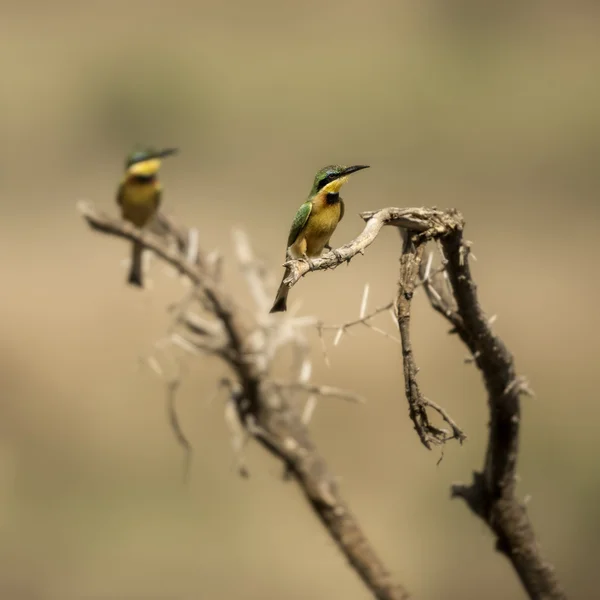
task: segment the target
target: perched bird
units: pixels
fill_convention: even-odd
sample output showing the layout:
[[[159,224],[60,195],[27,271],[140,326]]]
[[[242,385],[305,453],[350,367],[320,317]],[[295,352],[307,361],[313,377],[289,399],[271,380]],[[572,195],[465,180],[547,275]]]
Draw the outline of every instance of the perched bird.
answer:
[[[125,175],[118,189],[117,196],[117,202],[121,209],[121,217],[141,229],[149,224],[157,212],[160,204],[162,191],[158,178],[158,172],[161,165],[161,159],[176,153],[178,149],[172,148],[158,150],[149,148],[142,150],[135,150],[128,155],[125,166]],[[128,284],[143,287],[142,263],[143,246],[134,242],[132,250],[131,268],[128,278]]]
[[[368,168],[368,165],[359,165],[347,167],[336,165],[330,165],[318,171],[308,198],[300,207],[292,223],[287,243],[286,260],[303,258],[310,263],[310,258],[315,258],[320,256],[324,248],[330,249],[329,242],[332,235],[344,215],[344,204],[339,194],[340,189],[347,181],[349,175],[363,169]],[[287,310],[287,298],[290,288],[283,283],[290,271],[286,269],[273,306],[270,312],[281,312]]]

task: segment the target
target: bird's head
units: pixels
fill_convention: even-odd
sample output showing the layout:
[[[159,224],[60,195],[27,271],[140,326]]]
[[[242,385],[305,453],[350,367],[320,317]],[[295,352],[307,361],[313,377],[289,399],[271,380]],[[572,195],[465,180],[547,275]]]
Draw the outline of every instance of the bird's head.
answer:
[[[319,194],[338,194],[342,186],[347,182],[349,175],[358,171],[370,167],[367,165],[344,166],[336,165],[329,165],[319,170],[316,175],[314,181],[311,196]]]
[[[141,150],[138,149],[133,151],[127,156],[125,168],[128,174],[133,176],[150,177],[157,173],[161,165],[161,159],[175,154],[178,150],[175,148],[169,148],[161,150],[156,150],[152,148],[148,148]]]

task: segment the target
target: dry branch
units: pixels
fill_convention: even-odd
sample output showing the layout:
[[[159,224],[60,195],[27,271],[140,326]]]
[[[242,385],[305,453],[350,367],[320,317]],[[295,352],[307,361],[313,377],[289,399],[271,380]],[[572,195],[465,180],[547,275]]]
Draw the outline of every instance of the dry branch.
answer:
[[[403,364],[405,384],[405,392],[409,405],[409,414],[421,441],[426,448],[431,449],[432,445],[442,444],[451,439],[457,439],[462,443],[466,437],[462,431],[441,407],[429,401],[422,393],[417,381],[418,369],[415,360],[410,337],[410,309],[424,251],[424,243],[420,241],[413,243],[410,235],[404,238],[402,255],[400,259],[400,272],[396,310],[402,345]],[[452,430],[451,436],[446,430],[438,428],[430,422],[427,407],[433,407],[450,426]]]
[[[452,302],[438,280],[434,294],[428,291],[433,307],[446,317],[470,351],[475,363],[481,371],[487,388],[490,416],[488,445],[482,473],[476,471],[471,485],[455,484],[452,489],[452,497],[462,497],[472,510],[483,519],[497,537],[497,549],[508,557],[530,597],[536,599],[562,599],[567,598],[556,576],[553,566],[543,558],[524,504],[519,501],[515,494],[520,422],[520,394],[530,392],[525,379],[517,376],[512,356],[501,339],[491,331],[490,324],[479,304],[476,287],[469,268],[469,245],[463,241],[462,228],[457,228],[441,240],[447,262],[447,269],[453,292]]]
[[[441,431],[429,423],[425,407],[435,409],[450,426],[454,436],[462,442],[464,434],[442,408],[423,397],[416,380],[417,369],[414,359],[409,333],[410,306],[419,270],[431,305],[451,323],[453,333],[457,333],[470,350],[471,358],[482,372],[488,393],[490,411],[489,440],[483,472],[474,474],[473,483],[469,486],[458,484],[452,487],[452,496],[464,498],[472,510],[484,520],[497,537],[497,549],[508,557],[530,597],[536,599],[561,599],[566,598],[552,565],[543,559],[525,507],[515,496],[515,485],[520,419],[520,393],[531,393],[525,378],[516,375],[512,357],[504,344],[490,329],[491,324],[480,307],[468,262],[470,246],[462,237],[464,222],[462,215],[456,211],[387,208],[360,215],[367,222],[363,232],[351,242],[310,263],[300,260],[288,262],[291,273],[286,281],[291,287],[309,271],[333,268],[361,253],[373,242],[384,225],[392,225],[405,229],[397,304],[398,323],[402,340],[405,387],[411,417],[421,440],[428,447],[443,440]],[[422,261],[423,242],[436,240],[442,253],[442,269],[431,274]]]
[[[285,266],[290,267],[290,274],[284,282],[290,287],[296,284],[298,280],[310,271],[314,271],[335,268],[341,264],[348,262],[358,254],[364,254],[365,250],[373,243],[383,226],[388,225],[404,228],[418,233],[421,239],[426,240],[438,237],[457,225],[462,217],[453,211],[440,211],[435,209],[417,208],[407,208],[403,209],[390,207],[375,211],[369,211],[359,214],[366,223],[365,228],[354,240],[311,261],[310,265],[305,259],[297,259],[286,262]]]
[[[291,269],[286,283],[291,287],[310,271],[334,268],[364,252],[386,224],[404,229],[396,313],[401,336],[406,393],[411,417],[421,440],[427,447],[454,438],[462,441],[465,435],[442,407],[422,395],[416,380],[417,370],[410,340],[410,307],[415,288],[422,283],[433,308],[442,314],[469,349],[473,360],[482,372],[488,393],[490,412],[490,432],[483,472],[475,473],[472,485],[456,484],[451,495],[463,498],[497,536],[497,549],[508,557],[531,599],[566,599],[552,566],[543,559],[524,505],[514,496],[520,420],[520,394],[530,391],[525,379],[516,375],[512,357],[501,340],[493,334],[477,299],[476,288],[468,265],[469,245],[462,239],[463,219],[458,211],[417,208],[387,208],[361,214],[366,224],[361,234],[349,243],[310,262],[296,259],[285,264]],[[307,434],[306,419],[286,397],[285,388],[315,395],[349,396],[345,391],[310,385],[302,374],[309,371],[305,356],[298,381],[290,383],[268,380],[268,366],[277,349],[291,340],[296,342],[301,358],[307,344],[298,341],[297,331],[301,320],[287,317],[277,322],[268,317],[251,318],[232,300],[200,251],[189,253],[188,234],[167,220],[166,229],[172,233],[177,244],[168,245],[163,239],[97,212],[87,204],[80,208],[91,228],[142,243],[190,279],[217,326],[206,326],[206,322],[182,319],[183,326],[198,340],[198,347],[220,356],[228,363],[238,380],[230,385],[230,396],[242,427],[282,460],[299,484],[313,509],[376,599],[409,598],[405,588],[394,583],[339,494],[336,482]],[[442,268],[432,273],[430,260],[423,264],[424,244],[435,239],[442,251]],[[390,308],[390,304],[366,316],[364,299],[359,319],[337,326],[336,341],[351,325],[368,325],[371,318]],[[452,436],[430,424],[426,408],[436,411],[452,430]],[[301,325],[316,324],[326,356],[322,322],[306,319]],[[253,289],[256,304],[268,306],[263,290]],[[261,282],[252,274],[250,286],[256,288]]]
[[[405,393],[409,406],[409,414],[421,442],[428,449],[454,439],[462,443],[467,437],[443,408],[426,398],[422,393],[416,379],[418,371],[415,361],[410,338],[410,306],[416,286],[427,283],[440,271],[426,274],[423,281],[417,281],[425,243],[431,240],[438,240],[462,226],[463,218],[457,211],[420,208],[389,208],[366,212],[360,215],[366,223],[362,232],[352,241],[309,263],[302,259],[292,260],[285,264],[291,269],[286,281],[291,287],[303,276],[310,271],[334,268],[360,254],[373,242],[383,227],[389,225],[401,228],[408,235],[402,235],[403,242],[398,293],[395,312],[401,339],[405,385]],[[362,324],[387,337],[398,340],[370,323],[373,317],[393,307],[393,302],[365,315],[367,287],[366,286],[359,318],[340,325],[326,326],[321,321],[317,323],[319,335],[326,329],[337,329],[334,345],[338,343],[351,326]],[[427,408],[432,408],[449,426],[452,432],[436,427],[430,420]]]
[[[186,244],[188,234],[167,220],[166,233],[178,243],[172,245],[165,237],[138,230],[127,223],[98,212],[90,204],[81,204],[79,209],[92,229],[141,243],[190,279],[195,286],[197,299],[215,322],[222,326],[211,327],[188,316],[186,321],[194,323],[192,337],[227,362],[236,379],[229,383],[230,401],[234,403],[238,418],[244,429],[284,463],[299,484],[308,502],[362,580],[375,597],[381,600],[403,600],[411,597],[400,584],[395,583],[363,532],[357,520],[341,497],[335,479],[311,439],[300,410],[281,393],[282,382],[269,380],[267,375],[271,357],[278,346],[293,337],[286,320],[279,325],[270,317],[262,324],[237,303],[214,273],[200,249],[191,257]],[[341,390],[292,383],[288,385],[315,394],[349,396]],[[183,318],[179,324],[189,334]],[[237,448],[244,443],[237,441]]]

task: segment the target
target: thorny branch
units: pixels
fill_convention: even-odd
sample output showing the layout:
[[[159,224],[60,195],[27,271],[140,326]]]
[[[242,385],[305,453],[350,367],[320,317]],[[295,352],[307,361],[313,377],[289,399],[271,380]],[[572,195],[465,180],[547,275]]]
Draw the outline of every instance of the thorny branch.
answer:
[[[488,445],[482,472],[475,472],[471,485],[455,484],[452,488],[452,497],[463,498],[475,514],[482,518],[497,537],[496,548],[510,560],[530,598],[537,599],[565,599],[566,595],[559,582],[553,566],[543,558],[524,504],[519,501],[515,494],[520,418],[520,394],[531,394],[526,379],[516,374],[513,358],[501,339],[494,334],[478,300],[477,289],[471,274],[468,260],[470,244],[464,241],[461,226],[441,240],[449,281],[449,286],[440,275],[428,281],[425,286],[431,305],[446,318],[470,351],[473,360],[481,372],[487,389],[490,414]]]
[[[423,396],[416,381],[417,371],[409,335],[410,305],[416,287],[422,283],[433,308],[444,316],[471,352],[471,359],[482,372],[488,393],[491,419],[489,439],[483,471],[475,474],[472,485],[454,484],[452,497],[462,497],[497,536],[497,549],[509,558],[531,599],[566,599],[551,564],[543,559],[524,505],[514,496],[520,415],[520,394],[529,392],[526,380],[516,375],[512,357],[501,340],[494,335],[479,303],[468,263],[469,245],[462,237],[464,219],[454,210],[385,208],[360,215],[367,222],[361,234],[349,243],[310,262],[295,260],[285,264],[291,268],[286,283],[291,287],[310,270],[332,269],[364,252],[386,224],[404,229],[398,293],[395,305],[402,346],[406,391],[410,414],[420,438],[427,447],[454,437],[461,442],[465,436],[443,408]],[[308,346],[297,334],[302,326],[316,323],[325,353],[323,330],[331,328],[318,321],[284,318],[276,326],[270,317],[245,320],[198,249],[196,258],[185,245],[186,234],[175,233],[175,249],[156,237],[94,211],[89,205],[80,207],[91,228],[141,242],[195,283],[203,305],[218,324],[215,331],[187,315],[180,321],[194,336],[212,337],[211,343],[198,344],[198,348],[221,356],[232,368],[237,380],[229,383],[230,397],[227,407],[233,407],[245,434],[238,438],[237,447],[243,446],[243,438],[251,435],[282,460],[299,484],[312,507],[376,599],[409,598],[408,591],[393,582],[340,496],[334,480],[310,439],[306,427],[307,407],[302,415],[286,397],[295,388],[310,394],[308,407],[317,395],[352,396],[348,393],[309,384],[310,364],[303,354]],[[296,382],[290,383],[268,380],[268,366],[277,349],[290,341],[296,344],[300,358],[300,371]],[[366,287],[359,319],[335,327],[337,342],[350,326],[361,324],[372,327],[371,318],[392,308],[392,303],[366,315]],[[442,253],[442,268],[431,273],[431,258],[423,262],[424,244],[435,239]],[[246,276],[258,306],[268,306],[268,298],[260,289],[256,272]],[[451,436],[430,424],[425,407],[435,410],[453,431]],[[239,261],[252,271],[251,260]]]
[[[406,236],[403,242],[403,250],[400,260],[400,273],[396,309],[399,329],[401,334],[403,363],[405,386],[405,392],[409,405],[409,414],[421,441],[426,448],[431,449],[432,445],[442,444],[451,439],[457,439],[462,443],[466,437],[462,431],[447,414],[444,410],[427,399],[422,393],[417,380],[418,369],[415,360],[410,335],[410,314],[411,304],[425,247],[422,241],[412,242],[411,236]],[[443,419],[453,429],[450,436],[446,430],[438,428],[430,422],[427,407],[431,407],[439,413]]]
[[[368,295],[368,284],[365,288],[359,318],[340,325],[328,326],[321,322],[316,324],[327,361],[326,348],[322,333],[326,330],[336,329],[334,345],[338,344],[342,337],[351,327],[361,324],[376,332],[401,343],[405,384],[405,393],[409,406],[409,414],[421,442],[428,449],[454,439],[461,443],[466,439],[466,435],[444,409],[423,395],[417,381],[418,368],[415,361],[410,338],[410,306],[416,287],[424,284],[432,276],[442,272],[428,273],[425,280],[418,281],[419,270],[426,242],[439,239],[462,225],[462,217],[458,212],[421,208],[386,208],[381,210],[362,213],[361,217],[367,222],[362,233],[349,243],[309,263],[301,258],[287,262],[291,272],[286,281],[292,286],[309,271],[334,268],[360,254],[374,241],[383,226],[390,225],[402,228],[401,231],[408,231],[411,235],[402,235],[403,242],[398,293],[396,301],[383,306],[366,315],[366,303]],[[400,340],[371,324],[371,318],[390,310],[399,328]],[[430,419],[427,408],[436,412],[450,428],[450,432],[435,426]]]
[[[457,220],[463,217],[452,211],[440,211],[435,209],[417,208],[406,208],[402,209],[390,207],[375,211],[362,212],[359,216],[367,223],[360,235],[350,242],[315,259],[312,259],[310,264],[303,259],[290,260],[284,264],[290,268],[290,273],[285,282],[290,288],[310,271],[314,271],[335,268],[341,264],[348,262],[358,254],[364,254],[365,250],[373,243],[383,226],[390,225],[407,229],[418,234],[419,239],[426,240],[437,238],[444,234],[448,229],[456,226]]]
[[[308,344],[299,339],[301,327],[294,327],[293,318],[276,319],[254,315],[241,307],[229,293],[199,247],[192,254],[186,245],[187,233],[170,222],[165,237],[139,230],[125,222],[96,211],[90,204],[80,204],[80,210],[91,229],[141,243],[189,279],[194,285],[194,301],[209,317],[202,317],[190,308],[177,311],[180,343],[183,339],[190,350],[198,349],[220,357],[229,366],[234,378],[228,381],[227,419],[231,426],[236,416],[241,428],[234,440],[235,447],[240,450],[250,435],[281,460],[298,483],[310,505],[357,573],[374,596],[381,600],[403,600],[410,597],[404,587],[393,581],[388,571],[364,534],[358,522],[340,495],[335,479],[310,438],[306,424],[306,415],[287,394],[300,390],[313,398],[323,396],[339,396],[357,400],[355,395],[341,390],[309,384],[310,364],[302,354],[308,355]],[[300,369],[296,381],[283,382],[270,379],[269,374],[272,359],[280,346],[291,343],[298,348]],[[238,241],[237,249],[243,256],[244,274],[251,287],[260,286],[260,269],[251,267],[254,261],[248,246]],[[259,304],[261,295],[254,290],[255,298]]]
[[[502,341],[490,330],[492,319],[487,319],[480,306],[468,263],[470,244],[463,239],[464,220],[458,211],[388,208],[360,215],[367,222],[363,232],[349,243],[309,264],[303,260],[289,261],[291,273],[286,282],[292,286],[309,271],[333,268],[361,253],[372,243],[384,225],[394,225],[405,230],[396,310],[402,343],[406,395],[409,402],[409,412],[421,440],[427,446],[445,440],[445,433],[430,424],[425,409],[426,405],[437,411],[452,430],[452,436],[462,442],[465,436],[443,409],[423,396],[416,381],[417,372],[409,336],[410,305],[419,272],[432,307],[446,318],[470,351],[471,359],[481,370],[488,392],[490,412],[489,439],[483,471],[475,474],[472,485],[457,484],[452,487],[452,497],[462,497],[474,512],[484,520],[497,537],[497,549],[508,557],[530,597],[536,599],[562,599],[566,597],[552,565],[543,559],[525,507],[515,496],[516,467],[518,455],[521,393],[531,393],[525,378],[516,374],[512,356]],[[442,269],[431,274],[431,259],[424,265],[422,260],[424,243],[435,239],[442,253]],[[342,334],[347,327],[338,329]],[[368,317],[357,322],[367,322]]]

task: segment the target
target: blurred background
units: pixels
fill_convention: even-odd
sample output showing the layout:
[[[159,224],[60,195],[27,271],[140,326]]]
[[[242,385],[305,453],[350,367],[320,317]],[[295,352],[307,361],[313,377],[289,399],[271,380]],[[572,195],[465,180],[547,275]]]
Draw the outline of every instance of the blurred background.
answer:
[[[473,0],[333,0],[280,3],[273,0],[104,2],[1,0],[0,5],[0,174],[2,285],[0,297],[0,595],[8,600],[344,598],[358,600],[370,597],[301,498],[294,484],[281,482],[281,466],[251,443],[247,451],[251,479],[237,477],[221,397],[210,404],[222,366],[210,359],[192,360],[179,399],[183,426],[195,449],[190,488],[181,484],[181,453],[166,422],[163,383],[141,361],[170,324],[165,308],[186,289],[154,261],[150,274],[154,289],[140,291],[124,286],[129,245],[90,232],[74,208],[81,198],[116,214],[114,196],[126,153],[136,142],[181,147],[181,155],[163,164],[164,209],[180,221],[199,227],[203,248],[223,251],[233,289],[244,290],[232,259],[231,229],[243,227],[278,280],[289,226],[319,167],[333,162],[371,164],[345,186],[346,216],[332,240],[339,246],[361,230],[358,212],[390,205],[456,207],[466,216],[481,300],[538,396],[524,399],[519,485],[546,556],[553,561],[571,598],[592,598],[597,588],[600,521],[598,451],[598,252],[594,243],[600,229],[600,10],[595,2],[510,1],[494,5]],[[448,445],[443,461],[422,447],[408,419],[398,346],[364,328],[331,351],[331,369],[323,364],[316,335],[314,381],[349,388],[369,398],[366,407],[326,401],[318,409],[311,429],[366,533],[395,575],[418,598],[525,598],[509,563],[494,552],[492,536],[461,502],[448,499],[451,482],[468,479],[482,465],[488,416],[482,384],[464,349],[419,293],[414,304],[413,337],[423,391],[450,412],[470,437],[464,446]],[[390,301],[396,286],[399,245],[397,232],[390,230],[348,268],[308,276],[290,294],[299,311],[335,323],[357,317],[364,282],[371,283],[371,307]],[[378,325],[393,331],[391,320],[383,314]]]

